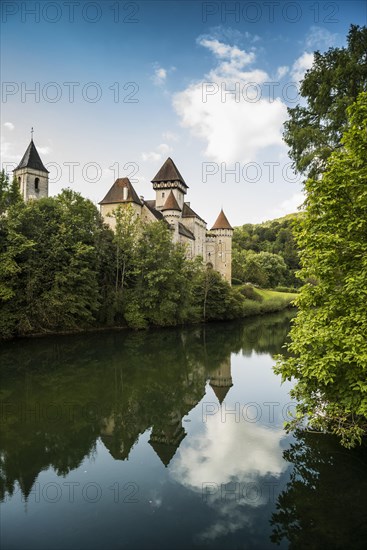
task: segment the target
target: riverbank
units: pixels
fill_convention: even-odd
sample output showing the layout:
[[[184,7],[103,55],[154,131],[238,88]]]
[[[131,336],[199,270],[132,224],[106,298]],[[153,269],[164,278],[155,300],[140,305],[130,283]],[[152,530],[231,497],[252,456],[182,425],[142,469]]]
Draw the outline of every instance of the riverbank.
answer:
[[[294,307],[293,302],[297,295],[296,293],[281,292],[267,289],[256,288],[251,285],[242,285],[236,289],[245,297],[242,314],[238,319],[259,316],[282,311],[288,308]],[[30,338],[42,338],[50,336],[63,336],[93,333],[102,333],[108,331],[117,331],[134,330],[126,324],[117,326],[109,325],[104,326],[78,327],[67,330],[47,330],[24,334],[5,338],[0,336],[0,343],[5,341]],[[150,325],[148,329],[171,328],[175,325],[170,325],[163,327],[154,325]],[[206,321],[206,323],[220,322],[225,320],[218,319]],[[203,324],[203,322],[184,323],[182,326],[198,324]]]
[[[282,292],[266,289],[257,288],[252,285],[247,284],[238,287],[239,292],[245,297],[244,310],[244,317],[254,316],[281,311],[290,307],[294,307],[293,303],[297,296],[297,293]]]

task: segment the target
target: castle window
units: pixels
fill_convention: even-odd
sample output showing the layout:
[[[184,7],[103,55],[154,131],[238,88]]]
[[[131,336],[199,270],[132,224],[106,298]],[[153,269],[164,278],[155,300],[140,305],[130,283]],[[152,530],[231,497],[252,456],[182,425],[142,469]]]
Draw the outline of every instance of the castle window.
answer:
[[[162,198],[166,197],[165,196],[165,193],[163,191],[162,193]]]
[[[34,185],[35,187],[35,191],[39,191],[39,178],[37,178],[39,177],[35,178]]]

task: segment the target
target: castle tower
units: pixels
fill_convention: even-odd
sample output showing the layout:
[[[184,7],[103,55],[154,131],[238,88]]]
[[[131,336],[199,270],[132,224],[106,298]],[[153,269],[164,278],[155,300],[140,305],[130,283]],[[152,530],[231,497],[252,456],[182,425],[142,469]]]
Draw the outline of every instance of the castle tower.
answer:
[[[233,385],[231,373],[231,360],[230,356],[224,360],[216,370],[211,374],[210,379],[210,384],[221,405],[226,396],[229,390]]]
[[[178,242],[179,237],[178,236],[179,220],[181,217],[181,209],[179,206],[175,196],[171,190],[164,204],[161,208],[161,212],[166,220],[170,225],[171,229],[174,231],[173,240],[174,242]]]
[[[128,178],[118,178],[114,183],[102,201],[99,202],[101,215],[113,231],[115,229],[116,221],[113,212],[121,205],[131,204],[137,215],[141,215],[142,206],[142,202],[138,196],[133,186]]]
[[[153,188],[156,192],[156,198],[155,207],[157,210],[161,210],[167,199],[171,190],[181,210],[184,205],[184,196],[187,192],[188,187],[173,161],[169,156],[152,181]]]
[[[208,239],[211,245],[207,244],[207,262],[212,264],[213,268],[217,271],[231,284],[232,262],[232,243],[233,229],[230,224],[222,209],[210,232]],[[213,251],[214,253],[214,259],[213,256]]]
[[[38,199],[48,197],[48,176],[49,172],[45,167],[40,157],[32,138],[30,143],[25,153],[18,166],[13,171],[14,175],[18,180],[22,197],[26,201],[33,199]]]

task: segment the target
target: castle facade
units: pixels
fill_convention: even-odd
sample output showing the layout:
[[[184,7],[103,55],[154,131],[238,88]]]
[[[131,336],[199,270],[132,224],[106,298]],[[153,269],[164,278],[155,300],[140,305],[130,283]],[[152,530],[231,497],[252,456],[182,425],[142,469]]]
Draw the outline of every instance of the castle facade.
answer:
[[[155,192],[155,200],[146,200],[137,194],[133,186],[128,178],[118,178],[100,203],[101,213],[105,221],[113,230],[115,226],[114,210],[121,205],[131,204],[139,217],[145,222],[165,220],[172,232],[173,242],[185,244],[188,258],[192,259],[197,256],[201,256],[208,267],[215,269],[231,284],[232,244],[233,229],[223,211],[221,210],[212,228],[208,231],[206,221],[197,214],[191,207],[190,202],[185,202],[188,187],[172,159],[168,158],[151,181]]]
[[[137,194],[132,184],[128,178],[118,178],[100,203],[100,210],[105,222],[114,230],[116,221],[113,213],[119,206],[132,205],[137,215],[146,223],[163,219],[171,229],[173,242],[185,244],[187,257],[192,259],[198,256],[202,257],[207,266],[219,272],[230,284],[231,282],[232,246],[233,229],[222,209],[212,227],[209,231],[206,221],[196,213],[185,199],[188,187],[172,159],[168,158],[152,180],[153,189],[155,193],[155,200],[146,200]],[[22,196],[25,201],[48,197],[48,172],[41,159],[32,138],[30,143],[19,164],[13,172],[19,183]]]

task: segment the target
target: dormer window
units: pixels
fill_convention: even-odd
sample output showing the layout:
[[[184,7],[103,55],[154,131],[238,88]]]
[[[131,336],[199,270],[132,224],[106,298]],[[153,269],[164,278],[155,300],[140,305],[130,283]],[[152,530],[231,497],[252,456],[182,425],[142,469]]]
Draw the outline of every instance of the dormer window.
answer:
[[[37,178],[39,177],[35,178],[34,184],[35,190],[37,193],[39,190],[39,178]]]

